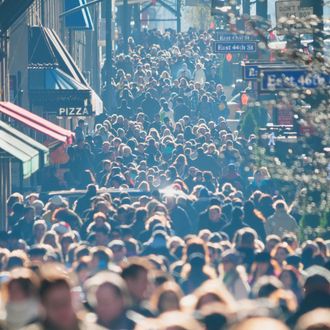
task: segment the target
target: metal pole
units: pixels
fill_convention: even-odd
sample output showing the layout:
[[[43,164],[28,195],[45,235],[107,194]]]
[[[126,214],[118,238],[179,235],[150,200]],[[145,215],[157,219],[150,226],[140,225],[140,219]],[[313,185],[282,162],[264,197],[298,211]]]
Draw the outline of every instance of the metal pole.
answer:
[[[128,0],[123,0],[123,12],[122,29],[123,39],[124,53],[127,54],[128,54],[128,32],[130,21],[129,13],[128,8]]]
[[[112,9],[112,1],[115,1],[113,0],[105,0],[105,4],[106,24],[106,76],[107,86],[109,87],[111,83],[111,79],[113,75],[112,55],[113,51],[112,42],[112,14],[113,16]]]
[[[317,16],[319,20],[318,24],[316,28],[314,28],[313,38],[313,42],[314,54],[318,53],[318,52],[322,54],[324,50],[324,7],[325,1],[323,0],[302,0],[301,2],[301,6],[304,7],[312,7],[313,9],[313,14]]]
[[[111,108],[112,86],[112,78],[114,74],[112,55],[113,55],[113,45],[112,38],[113,22],[112,17],[113,13],[112,6],[112,0],[105,0],[105,9],[106,31],[106,57],[104,66],[105,76],[105,88],[103,94],[103,101],[106,109],[109,114],[112,110]]]
[[[250,16],[250,0],[242,0],[242,4],[243,14],[244,15]]]
[[[4,155],[0,155],[0,229],[3,230],[7,231],[8,229],[8,219],[7,202],[7,198],[10,196],[11,192],[11,166],[10,159]]]
[[[140,39],[141,27],[141,19],[140,4],[135,4],[134,7],[134,19],[135,25],[134,25],[136,33],[138,37],[138,39]]]
[[[268,17],[268,4],[267,0],[257,0],[256,3],[256,12],[257,16],[261,18],[263,21],[267,21]]]
[[[180,33],[181,31],[181,0],[177,0],[177,7],[176,11],[177,21],[177,32]]]
[[[322,0],[314,0],[313,3],[313,9],[314,15],[316,15],[319,19],[318,27],[315,32],[313,36],[313,45],[315,52],[316,53],[314,54],[319,53],[323,54],[324,46],[324,1]]]

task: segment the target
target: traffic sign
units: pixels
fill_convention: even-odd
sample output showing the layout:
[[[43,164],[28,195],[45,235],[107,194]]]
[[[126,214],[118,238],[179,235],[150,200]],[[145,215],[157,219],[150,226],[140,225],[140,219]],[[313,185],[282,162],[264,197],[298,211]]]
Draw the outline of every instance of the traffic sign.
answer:
[[[301,6],[301,2],[298,0],[292,0],[290,1],[286,0],[276,1],[276,19],[278,23],[280,19],[284,17],[287,18],[294,16],[297,18],[302,18],[307,17],[311,15],[313,15],[313,8],[311,7],[303,7]]]
[[[255,42],[229,42],[215,41],[214,44],[214,52],[217,53],[226,53],[255,52],[257,51],[257,43]]]
[[[269,67],[270,68],[276,68],[280,66],[281,66],[282,69],[284,66],[288,67],[285,63],[277,62],[261,61],[257,61],[259,62],[242,62],[243,75],[243,79],[247,81],[253,81],[258,80],[260,71],[260,67],[265,66]]]
[[[280,69],[266,69],[260,68],[260,92],[268,92],[290,90],[309,89],[322,88],[330,86],[330,76],[322,73],[318,73],[312,72],[304,68]]]
[[[216,31],[216,39],[213,44],[213,48],[215,53],[233,53],[248,52],[252,53],[257,51],[257,40],[256,36],[247,34],[231,33],[224,33],[221,31]]]
[[[242,65],[243,71],[243,79],[247,81],[257,80],[259,75],[259,67],[260,65],[253,63],[254,64],[247,63]]]
[[[216,41],[223,42],[251,42],[251,41],[255,42],[257,41],[257,37],[253,35],[248,34],[230,33],[224,33],[221,31],[216,31]]]

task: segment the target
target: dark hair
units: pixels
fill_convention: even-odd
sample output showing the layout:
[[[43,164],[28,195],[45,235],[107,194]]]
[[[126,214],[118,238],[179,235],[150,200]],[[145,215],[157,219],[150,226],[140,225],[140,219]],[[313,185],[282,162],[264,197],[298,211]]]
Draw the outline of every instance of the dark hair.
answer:
[[[148,272],[150,268],[150,266],[142,259],[137,259],[129,261],[128,260],[128,264],[123,266],[123,268],[121,276],[125,279],[133,279],[137,277],[141,272]]]
[[[39,293],[41,301],[44,302],[48,293],[52,290],[62,287],[66,288],[69,292],[71,287],[67,273],[63,267],[59,264],[47,264],[47,266],[45,265],[40,268],[41,282],[39,290]]]

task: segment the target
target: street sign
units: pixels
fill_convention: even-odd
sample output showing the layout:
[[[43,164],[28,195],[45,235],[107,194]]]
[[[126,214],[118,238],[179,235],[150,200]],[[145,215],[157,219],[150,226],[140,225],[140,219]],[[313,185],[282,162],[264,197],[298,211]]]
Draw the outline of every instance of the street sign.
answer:
[[[256,52],[257,50],[257,43],[255,42],[229,42],[215,41],[214,44],[214,52],[217,53],[227,53]]]
[[[301,6],[301,2],[297,0],[289,1],[285,0],[283,1],[277,1],[276,4],[276,19],[279,24],[279,22],[280,18],[284,17],[288,18],[292,16],[294,16],[298,18],[302,18],[307,17],[311,15],[313,15],[313,8],[311,7],[303,7]]]
[[[311,72],[304,68],[280,69],[282,68],[274,69],[268,69],[260,68],[260,92],[269,92],[289,90],[309,89],[322,88],[326,87],[330,85],[330,76],[325,74]]]
[[[257,41],[257,37],[253,35],[248,34],[230,33],[224,33],[221,31],[216,31],[216,41],[223,42],[255,42]]]
[[[243,69],[243,79],[247,81],[250,81],[257,80],[259,75],[259,66],[261,65],[255,64],[249,64],[251,63],[242,65]]]
[[[216,39],[213,44],[213,49],[215,53],[225,53],[256,52],[257,50],[257,38],[252,35],[244,34],[224,33],[220,31],[216,31]]]
[[[283,68],[284,65],[288,66],[284,63],[278,62],[260,61],[257,61],[259,62],[242,62],[243,75],[243,79],[247,81],[254,81],[258,80],[261,66],[264,66],[276,68],[280,66]]]

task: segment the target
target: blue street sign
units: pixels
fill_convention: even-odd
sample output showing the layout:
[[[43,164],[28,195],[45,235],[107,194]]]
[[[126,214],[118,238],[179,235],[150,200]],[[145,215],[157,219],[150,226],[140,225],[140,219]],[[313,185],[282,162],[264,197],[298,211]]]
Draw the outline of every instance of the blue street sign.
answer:
[[[280,69],[266,69],[260,68],[260,90],[263,92],[268,92],[285,90],[289,90],[309,88],[313,89],[318,88],[326,87],[330,85],[330,76],[322,73],[311,72],[304,68]]]
[[[243,79],[246,80],[257,80],[259,75],[259,69],[260,65],[256,64],[245,64],[241,67],[243,67]]]
[[[214,52],[217,53],[226,53],[255,52],[257,51],[257,43],[255,42],[231,42],[215,41],[213,46],[214,48]]]
[[[288,65],[284,63],[279,62],[259,61],[257,62],[242,62],[243,74],[243,79],[247,81],[253,81],[258,80],[260,71],[260,68],[263,67],[267,66],[267,68],[277,68],[281,67],[282,70],[284,65],[288,69]]]
[[[94,28],[89,9],[88,7],[85,7],[80,10],[71,14],[67,15],[65,18],[65,22],[66,26],[70,29],[77,30],[93,30]],[[65,0],[65,9],[66,11],[77,7],[83,5],[87,3],[86,0]]]
[[[247,42],[252,41],[256,42],[257,41],[257,37],[253,35],[246,34],[232,33],[224,33],[220,31],[217,31],[216,34],[216,41],[227,42]]]

